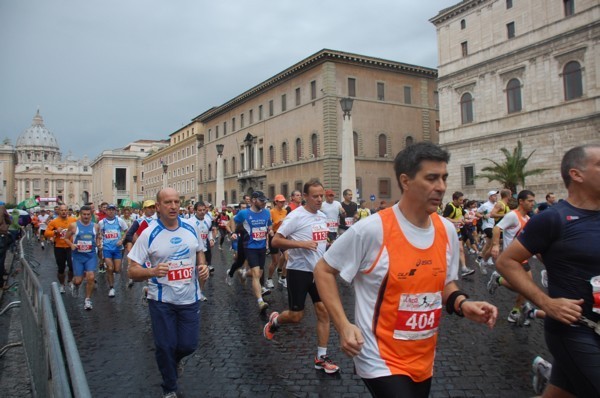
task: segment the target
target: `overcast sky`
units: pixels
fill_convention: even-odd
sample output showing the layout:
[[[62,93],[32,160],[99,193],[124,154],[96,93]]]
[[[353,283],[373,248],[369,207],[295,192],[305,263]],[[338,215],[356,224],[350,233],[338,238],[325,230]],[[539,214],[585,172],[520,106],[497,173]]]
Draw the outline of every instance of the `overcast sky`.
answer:
[[[347,0],[339,1],[317,0],[228,0],[216,1],[188,0],[104,0],[100,1],[58,0],[48,1],[0,0],[0,141],[8,137],[14,145],[19,134],[30,125],[38,107],[48,129],[55,135],[64,156],[70,151],[79,158],[85,155],[93,159],[103,150],[119,148],[138,139],[163,139],[196,116],[213,106],[217,106],[324,48],[360,54],[429,67],[437,68],[437,49],[435,28],[428,20],[444,8],[456,4],[460,0]]]

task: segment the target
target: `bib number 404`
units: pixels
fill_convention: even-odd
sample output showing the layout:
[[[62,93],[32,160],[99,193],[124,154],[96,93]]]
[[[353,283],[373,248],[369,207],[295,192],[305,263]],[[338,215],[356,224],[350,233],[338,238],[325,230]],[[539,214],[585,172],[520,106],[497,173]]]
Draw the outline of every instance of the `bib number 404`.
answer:
[[[437,326],[435,314],[434,310],[429,312],[422,312],[414,313],[406,320],[405,325],[411,330],[419,330],[432,329]]]

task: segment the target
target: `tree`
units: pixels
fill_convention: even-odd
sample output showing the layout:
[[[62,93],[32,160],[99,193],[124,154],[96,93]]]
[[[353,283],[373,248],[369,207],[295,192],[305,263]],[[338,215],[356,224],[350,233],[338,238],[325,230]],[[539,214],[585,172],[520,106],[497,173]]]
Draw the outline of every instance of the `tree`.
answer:
[[[536,169],[525,171],[526,166],[529,160],[535,151],[532,151],[527,157],[523,157],[523,150],[521,141],[517,141],[517,147],[513,149],[512,154],[507,148],[500,148],[505,157],[503,164],[487,158],[482,159],[492,162],[494,166],[487,166],[481,169],[483,173],[478,174],[475,178],[487,178],[489,182],[496,181],[502,184],[504,188],[510,189],[513,193],[517,193],[517,184],[525,188],[525,179],[530,176],[542,174],[546,169]]]

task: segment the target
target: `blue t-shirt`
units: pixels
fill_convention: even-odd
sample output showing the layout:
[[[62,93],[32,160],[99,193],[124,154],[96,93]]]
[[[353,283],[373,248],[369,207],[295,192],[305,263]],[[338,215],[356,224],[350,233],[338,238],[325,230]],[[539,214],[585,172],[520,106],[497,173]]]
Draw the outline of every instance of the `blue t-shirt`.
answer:
[[[587,210],[576,208],[566,201],[562,201],[530,219],[517,239],[532,254],[540,254],[548,274],[548,293],[550,297],[555,298],[584,299],[583,310],[584,316],[595,321],[600,321],[600,316],[592,311],[593,301],[593,290],[590,282],[591,278],[600,274],[600,211]],[[569,326],[547,317],[545,321],[546,330],[561,331],[569,330]]]
[[[92,221],[87,225],[82,224],[80,220],[76,220],[76,231],[74,235],[73,243],[77,246],[77,249],[72,251],[73,257],[83,256],[84,257],[96,256],[96,240],[95,225]]]
[[[270,213],[267,209],[263,209],[259,212],[256,212],[250,209],[243,209],[234,218],[234,222],[237,224],[242,224],[248,235],[245,242],[245,247],[249,249],[266,249],[268,227],[272,225]]]

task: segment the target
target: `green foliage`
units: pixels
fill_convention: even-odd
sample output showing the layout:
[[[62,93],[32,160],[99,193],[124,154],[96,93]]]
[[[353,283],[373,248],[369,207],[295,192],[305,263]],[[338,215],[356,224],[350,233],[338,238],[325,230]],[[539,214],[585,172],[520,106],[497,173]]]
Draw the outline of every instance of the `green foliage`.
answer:
[[[521,141],[517,141],[517,146],[513,149],[512,154],[507,148],[500,148],[505,157],[504,162],[500,163],[487,158],[482,159],[492,162],[494,166],[487,166],[482,169],[482,173],[478,174],[475,178],[487,178],[489,182],[496,181],[503,185],[504,188],[510,189],[513,193],[517,193],[517,185],[524,189],[526,177],[542,174],[547,169],[535,169],[526,171],[525,169],[528,162],[535,150],[530,153],[527,157],[523,157],[523,150]]]

